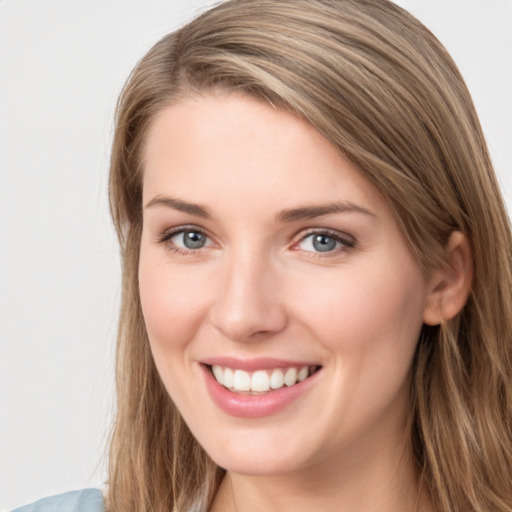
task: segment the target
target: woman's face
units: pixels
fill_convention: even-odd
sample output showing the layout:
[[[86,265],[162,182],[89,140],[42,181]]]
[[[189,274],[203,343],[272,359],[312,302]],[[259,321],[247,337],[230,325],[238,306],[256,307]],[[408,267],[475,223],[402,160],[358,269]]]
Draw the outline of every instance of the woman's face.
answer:
[[[317,131],[290,114],[246,96],[230,93],[212,94],[180,102],[160,112],[149,133],[144,156],[143,200],[144,218],[139,271],[141,303],[154,359],[163,383],[195,437],[218,464],[234,472],[270,475],[348,463],[356,452],[375,456],[376,450],[395,452],[403,442],[407,419],[410,368],[430,290],[381,193]]]

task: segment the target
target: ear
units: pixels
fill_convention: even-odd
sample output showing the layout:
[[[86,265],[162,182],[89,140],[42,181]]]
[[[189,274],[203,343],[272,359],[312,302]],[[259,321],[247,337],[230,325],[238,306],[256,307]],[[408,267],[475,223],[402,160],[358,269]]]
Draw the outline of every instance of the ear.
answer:
[[[472,250],[468,239],[462,232],[454,231],[450,236],[445,251],[445,262],[434,273],[430,282],[430,289],[423,315],[424,324],[437,325],[454,317],[461,311],[465,304],[470,291],[473,273]]]

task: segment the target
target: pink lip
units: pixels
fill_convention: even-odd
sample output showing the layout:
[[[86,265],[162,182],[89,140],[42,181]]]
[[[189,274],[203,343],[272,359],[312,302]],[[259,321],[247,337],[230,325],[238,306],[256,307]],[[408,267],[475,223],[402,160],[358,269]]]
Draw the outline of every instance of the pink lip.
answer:
[[[279,412],[298,399],[307,392],[317,379],[319,371],[315,373],[303,381],[296,384],[290,387],[286,387],[260,395],[249,395],[231,392],[216,381],[210,370],[205,364],[200,364],[205,378],[207,388],[212,399],[217,406],[226,413],[236,417],[247,418],[258,418],[268,416]],[[219,364],[222,366],[241,368],[241,365]],[[253,369],[266,369],[261,364]],[[277,366],[266,366],[266,368],[274,368]],[[298,366],[295,363],[288,366]],[[309,366],[305,364],[302,366]]]
[[[264,357],[247,359],[243,359],[224,356],[226,357],[214,357],[201,360],[201,363],[212,366],[215,365],[235,369],[239,369],[251,372],[258,370],[264,370],[278,368],[287,368],[291,367],[300,368],[307,366],[316,366],[319,364],[309,361],[303,362]]]

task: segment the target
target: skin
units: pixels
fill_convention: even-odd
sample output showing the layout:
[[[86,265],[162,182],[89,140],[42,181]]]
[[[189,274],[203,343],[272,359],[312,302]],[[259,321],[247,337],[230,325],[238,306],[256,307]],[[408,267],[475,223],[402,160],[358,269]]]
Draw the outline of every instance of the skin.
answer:
[[[210,511],[350,511],[411,512],[417,508],[418,486],[408,436],[409,371],[422,322],[435,323],[443,312],[442,294],[453,282],[437,274],[427,283],[383,196],[317,131],[292,115],[244,95],[229,93],[211,93],[176,103],[161,112],[149,131],[144,156],[143,196],[144,216],[139,273],[141,303],[155,363],[165,386],[193,434],[215,462],[227,469],[229,477],[223,481]],[[221,410],[208,395],[200,361],[213,356],[230,356],[245,360],[260,356],[313,362],[322,366],[313,385],[290,405],[272,415],[256,419],[234,417]],[[328,204],[342,200],[358,207],[312,218],[283,221],[275,218],[284,210]],[[203,248],[186,249],[181,234],[169,235],[171,229],[183,227],[206,234]],[[327,231],[339,240],[332,251],[318,253],[310,233]],[[171,197],[208,211],[208,219],[190,209],[186,212],[161,199]],[[420,496],[423,511],[431,510],[428,496]]]

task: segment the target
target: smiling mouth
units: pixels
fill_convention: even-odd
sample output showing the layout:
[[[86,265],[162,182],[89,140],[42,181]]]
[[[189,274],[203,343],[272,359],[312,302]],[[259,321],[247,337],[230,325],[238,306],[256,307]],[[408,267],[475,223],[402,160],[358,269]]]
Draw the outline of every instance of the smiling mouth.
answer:
[[[258,370],[253,372],[216,365],[208,365],[210,370],[217,382],[230,391],[236,393],[255,395],[263,394],[281,389],[285,387],[291,387],[305,380],[321,369],[321,366],[315,365],[296,367],[268,369],[269,370]]]

